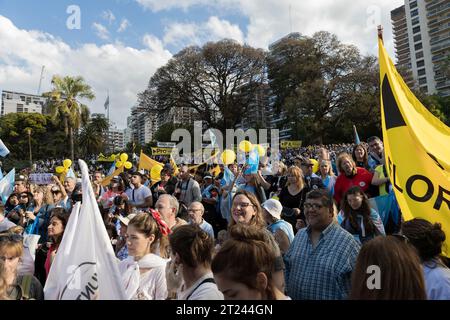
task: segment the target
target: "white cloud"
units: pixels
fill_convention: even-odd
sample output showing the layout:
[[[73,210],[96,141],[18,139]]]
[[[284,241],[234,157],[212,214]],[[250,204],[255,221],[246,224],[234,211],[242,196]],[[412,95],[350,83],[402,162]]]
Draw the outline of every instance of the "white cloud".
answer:
[[[131,24],[127,19],[122,19],[119,27],[117,31],[118,32],[120,33],[121,32],[125,31]]]
[[[94,22],[92,25],[96,32],[96,34],[100,39],[107,40],[109,39],[109,32],[106,27],[99,23]]]
[[[232,24],[226,20],[222,20],[215,16],[211,16],[206,22],[197,24],[195,23],[183,23],[175,22],[166,27],[163,39],[164,43],[176,45],[181,47],[194,44],[199,45],[208,41],[216,41],[225,38],[233,39],[241,43],[244,43],[244,36],[238,25]]]
[[[114,22],[116,18],[114,14],[109,10],[107,10],[102,12],[102,18],[107,21],[108,21],[109,25]]]
[[[292,31],[297,31],[310,36],[316,31],[325,30],[336,34],[342,42],[356,45],[364,53],[377,54],[377,38],[376,25],[380,23],[384,26],[384,33],[385,45],[392,56],[394,53],[390,17],[390,11],[403,4],[404,0],[374,0],[368,1],[340,0],[317,0],[313,1],[287,0],[170,0],[163,1],[157,0],[136,0],[143,8],[155,11],[174,9],[182,9],[187,10],[194,6],[202,5],[221,12],[236,13],[247,18],[248,22],[245,38],[245,42],[256,47],[267,48],[269,44]],[[181,31],[177,33],[169,28],[175,35],[182,35]],[[185,30],[188,35],[191,30]]]
[[[150,77],[156,70],[170,59],[171,55],[169,51],[165,50],[160,40],[150,34],[143,37],[144,48],[139,50],[119,43],[109,44],[99,46],[95,44],[84,44],[77,48],[72,48],[60,39],[56,38],[49,34],[38,31],[18,29],[8,18],[0,15],[0,80],[0,89],[24,92],[35,93],[37,89],[42,65],[45,65],[45,69],[41,92],[49,91],[51,87],[51,77],[56,74],[60,75],[83,76],[85,80],[92,88],[96,96],[95,100],[91,102],[86,102],[92,112],[103,113],[107,89],[110,94],[111,119],[120,127],[126,127],[126,118],[129,114],[129,110],[136,102],[138,92],[145,89]]]

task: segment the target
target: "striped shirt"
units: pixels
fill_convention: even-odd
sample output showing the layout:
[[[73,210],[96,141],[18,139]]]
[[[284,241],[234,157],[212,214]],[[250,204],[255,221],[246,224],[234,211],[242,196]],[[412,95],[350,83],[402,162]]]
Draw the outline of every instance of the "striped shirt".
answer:
[[[353,236],[333,221],[322,233],[314,249],[310,237],[311,231],[310,227],[302,229],[298,232],[284,258],[286,267],[285,271],[287,295],[294,300],[337,300],[346,299],[350,290],[350,282],[351,274],[355,265],[360,246]]]

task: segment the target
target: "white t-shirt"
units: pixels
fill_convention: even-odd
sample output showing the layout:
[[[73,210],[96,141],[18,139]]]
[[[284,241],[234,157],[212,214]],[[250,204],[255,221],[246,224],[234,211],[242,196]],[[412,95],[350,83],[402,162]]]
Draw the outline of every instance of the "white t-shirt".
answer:
[[[149,188],[143,185],[140,186],[140,187],[136,189],[132,188],[127,189],[126,191],[126,195],[127,195],[129,199],[129,203],[132,205],[137,206],[143,205],[145,202],[145,198],[151,197],[153,195],[152,194]]]
[[[188,296],[190,300],[224,300],[224,296],[218,289],[216,284],[212,282],[206,282],[200,285],[204,280],[209,278],[213,278],[213,273],[211,272],[206,274],[198,280],[189,288],[183,291],[179,289],[177,294],[178,300],[187,300]]]

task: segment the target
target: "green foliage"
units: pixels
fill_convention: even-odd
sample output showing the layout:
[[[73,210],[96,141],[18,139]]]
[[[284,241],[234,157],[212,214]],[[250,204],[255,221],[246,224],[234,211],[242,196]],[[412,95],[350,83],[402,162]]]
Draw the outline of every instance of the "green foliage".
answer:
[[[50,113],[53,121],[62,123],[69,138],[71,159],[74,160],[74,145],[73,140],[74,133],[79,129],[81,125],[86,124],[89,118],[89,110],[87,106],[78,101],[78,99],[84,99],[93,100],[95,97],[89,85],[87,85],[82,77],[72,77],[68,76],[62,77],[55,75],[52,79],[53,90],[43,94],[49,98],[49,103]]]
[[[46,159],[54,157],[62,158],[68,155],[67,145],[63,128],[57,124],[53,123],[50,116],[36,113],[11,113],[2,117],[0,123],[0,137],[10,150],[10,154],[5,158],[3,162],[5,169],[15,167],[19,169],[29,165],[29,146],[27,130],[31,128],[31,136],[30,134],[33,160]]]

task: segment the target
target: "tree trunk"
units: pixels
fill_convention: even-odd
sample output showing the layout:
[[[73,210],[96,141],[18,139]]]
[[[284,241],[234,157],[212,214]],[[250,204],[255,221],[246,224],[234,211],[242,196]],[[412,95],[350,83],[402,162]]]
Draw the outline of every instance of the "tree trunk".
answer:
[[[70,148],[71,160],[74,161],[74,151],[73,134],[73,128],[71,127],[69,127],[69,134]]]

